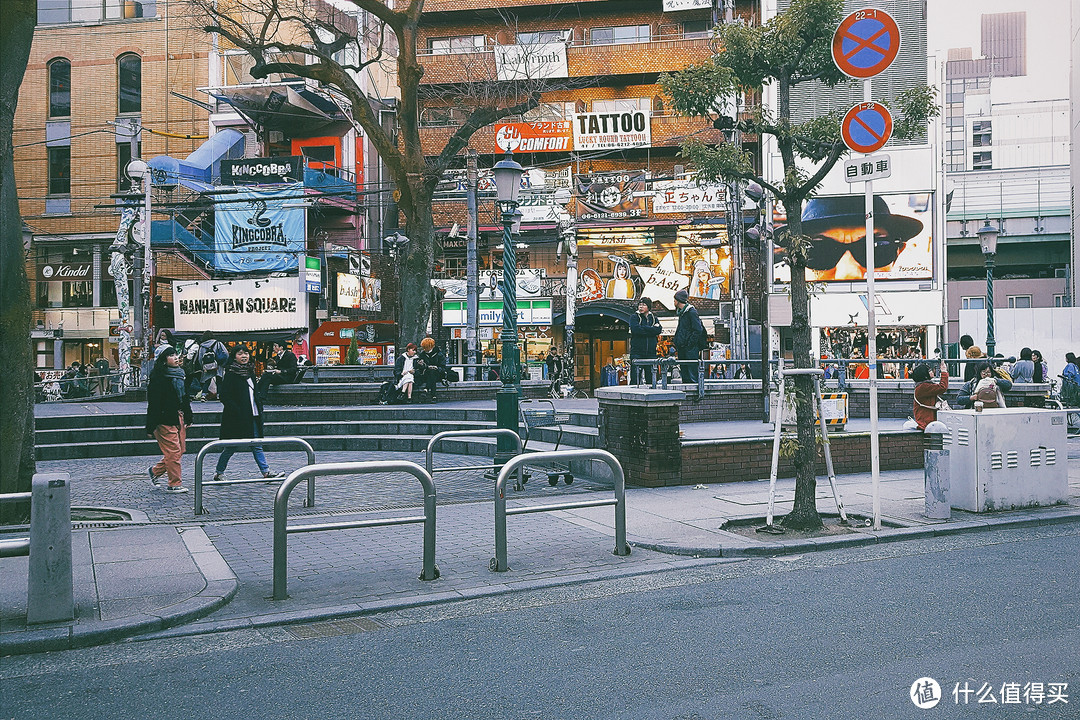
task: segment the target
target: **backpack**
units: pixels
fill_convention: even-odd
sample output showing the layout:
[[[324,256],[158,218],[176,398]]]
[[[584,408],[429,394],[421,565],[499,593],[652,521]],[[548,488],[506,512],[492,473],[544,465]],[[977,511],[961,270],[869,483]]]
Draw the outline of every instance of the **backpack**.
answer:
[[[994,408],[998,407],[998,388],[996,383],[987,383],[981,382],[977,385],[975,394],[977,400],[982,402],[985,408]]]
[[[207,373],[217,373],[218,369],[218,363],[217,358],[214,352],[210,350],[204,350],[200,360],[200,364],[202,372]]]

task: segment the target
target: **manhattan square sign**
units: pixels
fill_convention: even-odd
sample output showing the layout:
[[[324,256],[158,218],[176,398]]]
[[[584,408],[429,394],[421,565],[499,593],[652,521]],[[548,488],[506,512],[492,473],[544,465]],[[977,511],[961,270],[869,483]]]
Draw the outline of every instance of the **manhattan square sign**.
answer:
[[[252,280],[212,281],[173,281],[173,292],[175,330],[179,332],[201,332],[205,330],[220,332],[232,332],[254,330],[280,330],[300,328],[306,325],[307,307],[303,296],[297,298],[296,279],[291,277]]]

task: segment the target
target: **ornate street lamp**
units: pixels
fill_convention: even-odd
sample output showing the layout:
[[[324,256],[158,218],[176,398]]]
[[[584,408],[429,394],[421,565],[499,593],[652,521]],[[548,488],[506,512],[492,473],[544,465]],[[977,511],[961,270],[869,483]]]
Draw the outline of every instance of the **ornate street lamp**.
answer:
[[[518,345],[516,271],[516,251],[513,235],[523,166],[513,160],[512,152],[508,151],[503,159],[494,165],[493,172],[503,229],[503,320],[501,337],[502,355],[500,374],[502,386],[496,393],[497,427],[509,429],[516,434],[519,429],[519,405],[520,359]],[[499,437],[494,464],[501,465],[513,456],[515,448],[512,441]],[[517,223],[520,228],[520,214],[517,214]]]
[[[985,260],[987,291],[986,303],[987,319],[987,337],[986,344],[987,356],[991,358],[995,355],[994,314],[993,281],[993,274],[999,229],[987,219],[984,225],[977,231],[980,241],[981,249]]]

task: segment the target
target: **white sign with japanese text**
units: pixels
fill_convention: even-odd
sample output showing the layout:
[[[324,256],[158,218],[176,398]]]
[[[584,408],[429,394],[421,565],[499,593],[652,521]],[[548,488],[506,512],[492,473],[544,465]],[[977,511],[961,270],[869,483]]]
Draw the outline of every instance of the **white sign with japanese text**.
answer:
[[[607,149],[619,149],[651,146],[651,124],[650,113],[639,110],[582,113],[573,115],[574,149],[580,151]]]
[[[892,175],[891,157],[885,153],[877,155],[868,155],[847,160],[844,165],[844,178],[849,183],[854,183],[886,178]]]
[[[719,212],[726,211],[727,194],[724,185],[707,185],[697,186],[691,181],[683,180],[653,181],[652,209],[654,213]]]

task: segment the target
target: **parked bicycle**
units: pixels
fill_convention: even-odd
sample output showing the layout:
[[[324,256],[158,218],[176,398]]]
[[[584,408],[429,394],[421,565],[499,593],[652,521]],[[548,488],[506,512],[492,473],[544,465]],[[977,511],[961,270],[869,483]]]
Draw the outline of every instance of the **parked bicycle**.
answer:
[[[1044,407],[1050,407],[1066,411],[1067,432],[1070,437],[1080,436],[1080,385],[1074,381],[1059,375],[1062,381],[1060,393],[1058,389],[1058,381],[1050,379],[1050,390],[1044,403]]]

